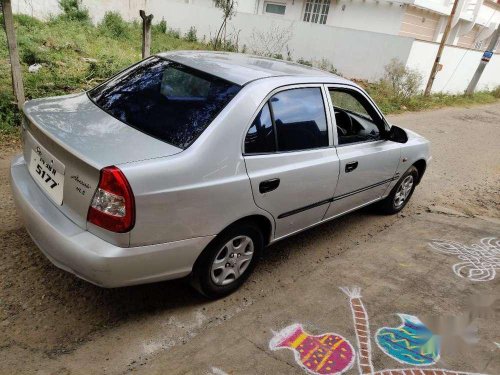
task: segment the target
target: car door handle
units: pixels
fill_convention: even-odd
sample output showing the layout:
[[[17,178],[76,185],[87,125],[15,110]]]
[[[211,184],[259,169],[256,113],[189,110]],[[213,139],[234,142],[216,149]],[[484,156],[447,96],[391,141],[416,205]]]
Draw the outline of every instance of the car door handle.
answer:
[[[259,185],[259,191],[260,193],[264,193],[269,192],[274,190],[278,187],[280,183],[280,179],[279,178],[269,179],[271,180],[262,181]]]
[[[356,169],[358,165],[358,161],[352,161],[354,162],[350,162],[345,165],[345,172],[348,173]]]

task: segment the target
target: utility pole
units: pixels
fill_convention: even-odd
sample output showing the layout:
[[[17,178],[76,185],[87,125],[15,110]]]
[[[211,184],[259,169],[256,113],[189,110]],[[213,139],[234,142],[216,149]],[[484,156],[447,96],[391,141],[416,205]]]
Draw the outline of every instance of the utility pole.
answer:
[[[500,35],[500,23],[491,39],[486,51],[485,51],[479,64],[473,77],[466,90],[466,95],[472,95],[483,72],[487,64],[490,60],[493,55],[493,51],[499,39]]]
[[[18,108],[21,109],[25,101],[25,97],[21,69],[14,25],[11,2],[11,0],[2,0],[2,6],[3,16],[8,45],[10,59],[12,78],[12,85]]]
[[[455,15],[459,0],[454,0],[454,3],[444,31],[442,39],[440,43],[439,48],[431,72],[424,94],[426,96],[430,95],[433,83],[435,79],[436,74],[437,74],[440,61],[443,51],[451,29],[451,25]]]
[[[142,57],[143,59],[150,56],[151,40],[151,25],[153,17],[153,13],[147,16],[144,10],[140,10],[140,15],[143,21],[143,25],[142,48]]]

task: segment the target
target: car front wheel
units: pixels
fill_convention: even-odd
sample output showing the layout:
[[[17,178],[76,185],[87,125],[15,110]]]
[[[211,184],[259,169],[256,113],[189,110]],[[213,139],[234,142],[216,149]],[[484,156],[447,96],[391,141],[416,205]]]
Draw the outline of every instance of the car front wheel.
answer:
[[[386,214],[395,214],[399,212],[403,209],[410,199],[413,193],[417,183],[418,179],[418,170],[412,165],[405,173],[394,187],[389,195],[385,199],[378,203],[379,210]]]
[[[253,270],[262,250],[264,242],[262,234],[258,227],[250,223],[239,223],[229,228],[217,236],[213,242],[209,244],[195,264],[193,270],[191,278],[192,284],[198,291],[207,297],[215,299],[225,296],[233,292],[243,284]]]

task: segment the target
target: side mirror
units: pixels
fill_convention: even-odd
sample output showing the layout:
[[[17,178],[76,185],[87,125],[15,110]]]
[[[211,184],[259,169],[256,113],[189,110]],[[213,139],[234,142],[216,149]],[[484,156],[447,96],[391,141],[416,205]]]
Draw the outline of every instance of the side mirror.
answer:
[[[393,125],[388,133],[387,138],[388,140],[399,143],[406,143],[408,140],[408,136],[406,132],[401,128]]]

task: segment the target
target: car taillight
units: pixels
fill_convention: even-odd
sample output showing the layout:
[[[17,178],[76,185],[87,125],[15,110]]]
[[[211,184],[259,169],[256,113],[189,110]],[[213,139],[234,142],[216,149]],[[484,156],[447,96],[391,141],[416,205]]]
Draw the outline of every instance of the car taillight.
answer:
[[[126,178],[120,169],[114,166],[106,167],[101,170],[99,183],[89,208],[87,219],[89,222],[113,232],[123,233],[131,230],[135,223],[135,204],[132,190]]]

